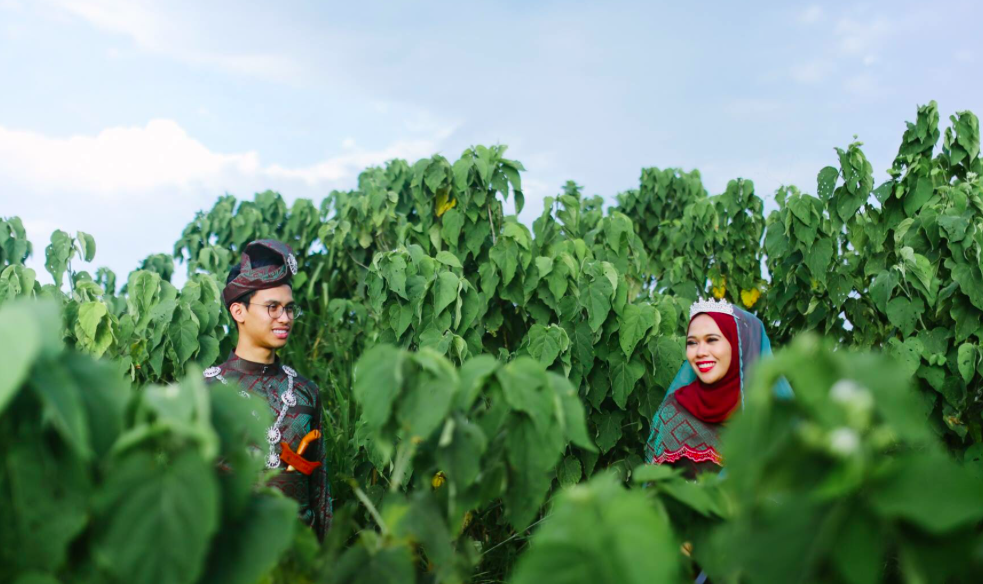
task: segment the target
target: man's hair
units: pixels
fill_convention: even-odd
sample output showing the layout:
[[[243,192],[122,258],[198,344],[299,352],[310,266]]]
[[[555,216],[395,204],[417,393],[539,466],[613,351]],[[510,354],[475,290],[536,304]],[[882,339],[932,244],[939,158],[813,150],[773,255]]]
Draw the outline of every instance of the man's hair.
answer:
[[[252,268],[257,268],[269,266],[278,266],[283,264],[282,257],[276,253],[264,247],[255,246],[257,249],[252,250],[250,254],[250,260]],[[257,291],[253,290],[245,293],[234,299],[227,308],[231,313],[231,304],[238,303],[248,304]],[[241,264],[236,264],[229,272],[226,281],[226,285],[230,284],[233,280],[241,274]]]

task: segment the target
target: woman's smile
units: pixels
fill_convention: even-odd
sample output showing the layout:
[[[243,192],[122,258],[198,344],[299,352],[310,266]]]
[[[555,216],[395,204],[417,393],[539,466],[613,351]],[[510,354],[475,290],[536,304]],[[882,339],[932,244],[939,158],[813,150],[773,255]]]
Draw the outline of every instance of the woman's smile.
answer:
[[[714,361],[710,361],[702,360],[696,362],[698,370],[702,373],[706,373],[712,370],[717,363]]]

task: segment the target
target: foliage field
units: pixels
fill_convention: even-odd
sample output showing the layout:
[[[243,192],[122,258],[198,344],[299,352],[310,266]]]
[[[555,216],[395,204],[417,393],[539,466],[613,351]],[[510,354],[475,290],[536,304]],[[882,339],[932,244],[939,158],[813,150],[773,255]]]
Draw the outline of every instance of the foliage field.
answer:
[[[103,267],[93,274],[73,268],[97,257],[94,236],[55,231],[43,253],[54,285],[41,285],[25,260],[38,253],[15,216],[0,221],[0,581],[20,584],[65,582],[206,583],[301,582],[684,582],[703,569],[714,582],[968,582],[983,569],[983,322],[983,176],[978,119],[959,111],[942,132],[935,102],[919,108],[884,182],[878,183],[859,142],[835,149],[835,164],[818,171],[815,196],[788,185],[774,193],[778,208],[767,215],[751,180],[734,179],[722,194],[709,196],[697,171],[643,168],[638,188],[619,194],[610,208],[569,181],[528,227],[504,211],[506,200],[523,208],[522,163],[506,158],[505,146],[470,148],[453,162],[439,155],[410,164],[399,159],[361,173],[357,189],[291,204],[269,190],[243,202],[227,195],[193,218],[170,252],[150,256],[123,280]],[[201,384],[201,370],[224,359],[235,345],[235,330],[220,301],[224,276],[247,241],[277,238],[294,247],[301,268],[293,290],[304,311],[281,358],[321,387],[336,520],[323,546],[294,519],[294,503],[261,486],[263,466],[244,452],[265,433],[231,389]],[[726,473],[689,482],[667,467],[646,466],[641,458],[651,419],[681,363],[688,306],[697,295],[723,297],[760,315],[775,345],[786,347],[754,373],[745,405],[724,436]],[[782,374],[792,383],[795,400],[775,401],[769,387]],[[189,273],[181,290],[170,283],[178,267]],[[234,461],[235,474],[218,473],[217,460]]]

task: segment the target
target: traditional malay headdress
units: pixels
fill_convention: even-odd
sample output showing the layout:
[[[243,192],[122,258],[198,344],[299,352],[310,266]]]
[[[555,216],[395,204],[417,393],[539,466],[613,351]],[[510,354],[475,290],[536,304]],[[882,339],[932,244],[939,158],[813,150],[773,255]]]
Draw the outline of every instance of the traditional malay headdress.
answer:
[[[249,292],[271,288],[289,283],[292,277],[297,273],[298,265],[290,247],[279,241],[268,239],[254,241],[246,245],[241,255],[240,264],[230,272],[230,277],[223,291],[223,299],[227,307]]]
[[[689,362],[684,361],[654,417],[651,433],[646,445],[646,462],[652,464],[673,463],[684,458],[696,463],[709,462],[721,465],[718,436],[724,421],[735,411],[743,406],[745,382],[750,369],[760,358],[771,354],[771,344],[765,332],[763,323],[755,316],[723,300],[719,302],[699,300],[692,305],[690,311],[690,323],[699,314],[707,314],[715,321],[731,345],[733,353],[729,369],[721,379],[711,384],[701,382]],[[775,388],[776,394],[783,397],[792,397],[791,387],[782,378]]]

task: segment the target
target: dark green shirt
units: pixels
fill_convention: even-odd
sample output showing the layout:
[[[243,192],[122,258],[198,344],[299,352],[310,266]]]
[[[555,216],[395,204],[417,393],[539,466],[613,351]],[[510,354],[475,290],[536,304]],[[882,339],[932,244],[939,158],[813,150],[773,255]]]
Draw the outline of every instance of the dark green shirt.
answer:
[[[301,520],[314,529],[320,540],[330,526],[332,518],[332,503],[327,474],[327,464],[322,423],[323,418],[319,392],[317,386],[281,363],[265,364],[245,360],[232,353],[224,363],[205,371],[206,381],[210,383],[220,382],[238,384],[245,399],[256,400],[258,408],[262,404],[271,409],[274,419],[279,416],[283,407],[288,408],[279,427],[283,439],[296,453],[302,440],[310,431],[320,430],[323,438],[311,442],[302,456],[308,460],[321,462],[321,466],[315,469],[310,476],[297,472],[281,472],[268,483],[299,503]],[[293,393],[296,399],[296,405],[285,406],[283,399],[290,385],[289,373],[293,374]],[[275,468],[285,468],[284,463],[279,462]],[[266,453],[266,444],[260,447]],[[281,450],[277,445],[275,450],[278,454]]]

